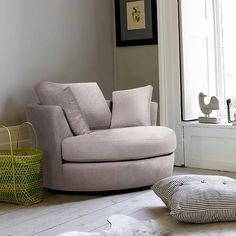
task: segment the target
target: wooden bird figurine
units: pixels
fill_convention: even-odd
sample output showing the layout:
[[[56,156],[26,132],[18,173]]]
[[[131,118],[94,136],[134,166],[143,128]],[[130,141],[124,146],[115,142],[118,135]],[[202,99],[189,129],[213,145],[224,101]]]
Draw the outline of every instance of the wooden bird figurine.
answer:
[[[206,94],[205,96],[202,92],[200,93],[199,94],[199,103],[201,111],[205,114],[206,117],[209,117],[210,113],[214,110],[219,110],[219,100],[216,98],[218,97],[212,96],[209,103],[207,104],[205,104],[204,98],[208,96]]]

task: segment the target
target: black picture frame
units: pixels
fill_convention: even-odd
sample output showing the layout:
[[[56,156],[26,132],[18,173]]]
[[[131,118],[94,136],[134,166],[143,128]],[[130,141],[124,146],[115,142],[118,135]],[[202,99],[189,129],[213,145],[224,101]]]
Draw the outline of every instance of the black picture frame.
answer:
[[[157,7],[156,0],[115,0],[115,11],[116,33],[116,43],[117,47],[130,46],[158,44],[157,33]],[[135,12],[139,12],[138,17],[134,18]]]

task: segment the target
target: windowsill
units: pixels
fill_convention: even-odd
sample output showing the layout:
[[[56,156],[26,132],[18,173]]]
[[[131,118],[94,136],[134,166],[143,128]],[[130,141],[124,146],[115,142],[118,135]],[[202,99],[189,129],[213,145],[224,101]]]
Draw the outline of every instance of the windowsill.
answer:
[[[182,127],[191,127],[208,128],[212,128],[229,129],[236,129],[236,126],[232,125],[232,123],[228,123],[227,120],[228,119],[222,118],[220,123],[216,124],[202,123],[197,122],[199,121],[182,121],[181,124],[182,122]]]

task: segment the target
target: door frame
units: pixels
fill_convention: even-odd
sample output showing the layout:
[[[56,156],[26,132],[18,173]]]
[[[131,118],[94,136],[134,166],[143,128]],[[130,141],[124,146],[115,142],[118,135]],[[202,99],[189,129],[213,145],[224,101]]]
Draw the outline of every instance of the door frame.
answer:
[[[175,154],[175,165],[181,166],[185,164],[184,152],[183,133],[183,128],[181,118],[181,94],[180,75],[181,71],[180,66],[179,25],[179,4],[178,0],[157,0],[158,31],[158,40],[159,38],[158,47],[159,69],[160,109],[160,124],[172,128],[176,132],[177,142],[177,148]]]

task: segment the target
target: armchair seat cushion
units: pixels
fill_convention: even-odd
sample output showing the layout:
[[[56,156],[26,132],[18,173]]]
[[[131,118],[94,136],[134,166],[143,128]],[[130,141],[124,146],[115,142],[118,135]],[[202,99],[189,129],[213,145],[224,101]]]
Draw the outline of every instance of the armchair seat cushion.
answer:
[[[103,162],[122,161],[143,159],[153,157],[166,155],[174,152],[176,145],[176,139],[174,131],[166,127],[156,126],[145,126],[143,127],[132,127],[111,129],[99,130],[94,131],[88,134],[75,136],[64,139],[62,143],[62,156],[65,161],[70,162]]]

